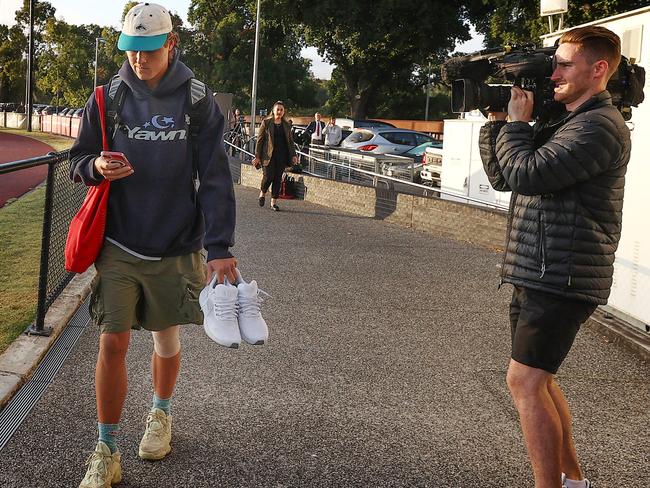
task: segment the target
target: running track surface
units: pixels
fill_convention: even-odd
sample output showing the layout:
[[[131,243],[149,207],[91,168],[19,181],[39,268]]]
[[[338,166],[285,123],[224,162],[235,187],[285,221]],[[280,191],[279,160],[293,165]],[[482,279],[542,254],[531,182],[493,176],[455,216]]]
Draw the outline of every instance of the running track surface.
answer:
[[[47,175],[47,165],[43,165],[36,167],[12,172],[0,176],[0,207],[3,207],[9,199],[16,198],[24,194],[44,181]],[[0,131],[0,163],[4,163],[19,160],[45,155],[49,152],[54,150],[51,146],[31,138],[8,133]]]

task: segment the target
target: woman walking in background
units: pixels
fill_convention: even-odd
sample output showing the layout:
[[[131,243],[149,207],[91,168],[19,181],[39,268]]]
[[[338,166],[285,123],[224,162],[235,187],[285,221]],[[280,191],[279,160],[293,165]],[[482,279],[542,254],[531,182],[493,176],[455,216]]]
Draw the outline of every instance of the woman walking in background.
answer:
[[[259,202],[260,207],[264,207],[267,191],[271,186],[271,208],[275,211],[279,211],[277,201],[280,191],[284,169],[289,165],[298,163],[298,158],[296,154],[291,131],[292,122],[285,118],[285,107],[282,101],[278,101],[273,105],[272,115],[262,121],[257,139],[254,163],[255,168],[262,166],[263,172]]]

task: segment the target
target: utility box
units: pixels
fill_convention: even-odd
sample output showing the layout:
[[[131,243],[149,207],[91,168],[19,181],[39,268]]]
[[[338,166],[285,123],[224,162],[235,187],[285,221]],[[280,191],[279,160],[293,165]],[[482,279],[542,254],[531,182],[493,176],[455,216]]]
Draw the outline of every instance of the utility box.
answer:
[[[448,119],[444,121],[443,155],[441,179],[441,198],[456,201],[467,203],[467,197],[472,198],[471,204],[479,205],[483,203],[488,205],[507,208],[510,197],[510,192],[497,192],[492,188],[484,171],[479,149],[479,133],[486,120],[480,112],[467,114],[465,119]]]

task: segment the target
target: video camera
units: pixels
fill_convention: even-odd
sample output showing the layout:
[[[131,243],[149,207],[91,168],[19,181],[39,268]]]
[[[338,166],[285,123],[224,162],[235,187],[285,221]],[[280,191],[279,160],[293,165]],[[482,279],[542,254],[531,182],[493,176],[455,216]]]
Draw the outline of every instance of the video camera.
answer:
[[[507,112],[507,107],[510,97],[510,88],[513,84],[534,93],[533,118],[538,119],[562,110],[564,106],[554,101],[554,90],[555,84],[550,78],[554,70],[554,57],[557,46],[536,49],[530,45],[519,48],[497,48],[451,58],[443,64],[441,72],[444,82],[452,86],[452,112],[459,113],[479,109],[482,113],[493,112]],[[618,69],[608,82],[607,89],[612,96],[612,104],[618,108],[625,120],[631,119],[631,107],[635,107],[644,100],[645,69],[622,56]],[[487,84],[488,77],[493,81],[503,81],[500,85]]]

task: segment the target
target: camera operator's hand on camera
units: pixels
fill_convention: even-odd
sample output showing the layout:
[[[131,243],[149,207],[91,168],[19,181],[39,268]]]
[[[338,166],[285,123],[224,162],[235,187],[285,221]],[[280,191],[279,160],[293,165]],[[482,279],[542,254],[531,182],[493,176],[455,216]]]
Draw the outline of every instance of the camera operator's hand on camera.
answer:
[[[532,115],[534,102],[534,96],[533,92],[524,90],[514,85],[511,89],[511,97],[508,106],[509,121],[513,122],[517,121],[528,122],[532,119]]]

